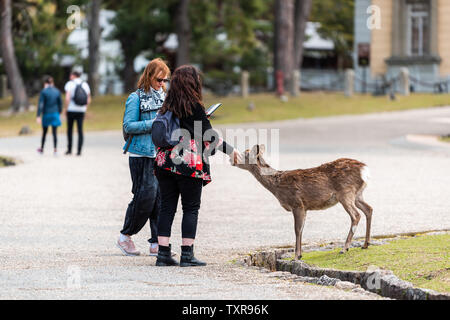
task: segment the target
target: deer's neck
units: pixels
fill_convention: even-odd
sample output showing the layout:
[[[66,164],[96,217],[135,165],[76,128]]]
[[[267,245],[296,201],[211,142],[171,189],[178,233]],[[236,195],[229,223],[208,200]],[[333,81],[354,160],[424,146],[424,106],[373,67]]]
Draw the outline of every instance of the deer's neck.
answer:
[[[273,182],[273,177],[278,171],[274,169],[267,165],[265,166],[254,166],[250,169],[250,173],[267,189],[272,192],[273,192],[274,183]]]

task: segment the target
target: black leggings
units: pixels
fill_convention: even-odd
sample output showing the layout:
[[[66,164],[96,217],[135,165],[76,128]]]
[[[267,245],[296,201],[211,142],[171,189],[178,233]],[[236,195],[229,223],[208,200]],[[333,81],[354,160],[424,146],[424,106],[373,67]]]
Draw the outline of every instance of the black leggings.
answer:
[[[83,127],[84,113],[82,112],[67,112],[67,127],[68,145],[67,149],[68,153],[72,153],[72,142],[73,124],[75,120],[77,124],[78,134],[78,147],[77,151],[79,155],[81,152],[82,147],[84,138],[83,135]]]
[[[198,215],[200,206],[203,183],[202,179],[185,176],[177,174],[161,169],[157,168],[156,173],[160,188],[161,196],[161,210],[158,223],[158,236],[170,237],[172,225],[177,208],[179,196],[181,195],[181,200],[183,212],[182,225],[182,238],[188,238],[195,239],[197,227]]]
[[[53,140],[54,149],[58,148],[57,147],[57,128],[56,126],[52,126],[52,130]],[[43,150],[44,148],[46,137],[48,129],[48,127],[43,127],[43,133],[41,141],[41,149]]]

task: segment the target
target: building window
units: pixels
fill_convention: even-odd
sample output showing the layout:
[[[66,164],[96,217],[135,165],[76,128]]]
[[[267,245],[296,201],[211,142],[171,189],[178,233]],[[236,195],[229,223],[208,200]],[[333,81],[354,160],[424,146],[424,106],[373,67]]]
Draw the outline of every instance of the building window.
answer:
[[[428,55],[430,52],[430,0],[406,0],[407,10],[407,48],[409,56],[421,56]]]

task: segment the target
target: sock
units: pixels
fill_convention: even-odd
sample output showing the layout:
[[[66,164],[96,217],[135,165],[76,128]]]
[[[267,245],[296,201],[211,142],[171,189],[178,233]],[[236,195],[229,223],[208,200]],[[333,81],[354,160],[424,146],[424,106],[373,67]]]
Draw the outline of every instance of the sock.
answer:
[[[120,233],[119,241],[121,242],[125,242],[129,240],[130,238],[131,237],[121,234]]]

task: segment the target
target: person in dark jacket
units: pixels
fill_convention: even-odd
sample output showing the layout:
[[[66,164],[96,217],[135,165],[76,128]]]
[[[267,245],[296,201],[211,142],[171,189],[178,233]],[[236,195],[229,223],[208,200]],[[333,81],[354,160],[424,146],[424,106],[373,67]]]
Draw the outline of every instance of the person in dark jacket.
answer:
[[[156,176],[159,183],[161,195],[161,210],[158,223],[158,239],[159,247],[156,266],[171,266],[179,264],[172,258],[170,240],[172,225],[177,208],[178,200],[180,196],[183,210],[182,226],[182,240],[180,266],[203,266],[207,264],[194,257],[194,243],[201,200],[202,187],[211,182],[211,176],[208,156],[214,154],[217,149],[229,155],[234,163],[240,159],[240,153],[235,149],[219,138],[218,134],[214,131],[206,114],[202,100],[202,87],[200,75],[194,67],[188,65],[177,68],[172,75],[169,91],[160,111],[161,115],[170,110],[180,121],[180,128],[185,132],[178,145],[173,148],[163,149],[159,148],[156,157]]]
[[[53,77],[49,76],[44,79],[44,89],[41,91],[38,105],[37,116],[37,123],[42,124],[43,132],[41,143],[41,147],[37,151],[41,154],[43,153],[48,127],[52,127],[53,140],[54,150],[54,155],[57,155],[57,127],[61,126],[60,115],[62,111],[62,100],[60,91],[54,87],[54,82]]]

